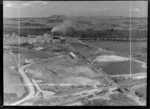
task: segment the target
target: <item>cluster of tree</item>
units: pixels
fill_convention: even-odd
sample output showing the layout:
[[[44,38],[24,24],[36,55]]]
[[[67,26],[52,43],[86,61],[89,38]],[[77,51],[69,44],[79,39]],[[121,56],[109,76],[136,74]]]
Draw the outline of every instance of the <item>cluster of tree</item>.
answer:
[[[54,19],[50,19],[52,20],[48,20],[47,23],[62,23],[64,21],[61,19],[56,19],[58,20]]]
[[[29,29],[21,28],[18,32],[18,29],[16,28],[4,28],[4,33],[9,34],[13,33],[14,32],[20,36],[28,37],[26,36],[31,35],[43,35],[45,33],[49,33],[50,35],[51,31],[52,28],[35,28]]]
[[[74,28],[68,28],[66,33],[65,35],[69,37],[74,37],[89,38],[130,38],[130,31],[128,30],[113,30],[115,29],[100,30],[89,29],[83,30],[78,30]],[[147,38],[147,30],[132,30],[131,33],[131,37],[134,38]]]
[[[130,38],[130,31],[128,30],[116,30],[110,29],[108,30],[90,30],[82,31],[81,36],[81,38]],[[134,38],[147,38],[147,31],[143,30],[143,31],[136,30],[132,30],[131,33],[131,37]]]
[[[27,22],[23,23],[25,22],[21,23],[22,26],[45,26],[43,24],[35,23]]]
[[[67,28],[65,32],[62,33],[60,32],[54,34],[59,35],[64,35],[69,37],[73,37],[88,38],[130,38],[130,31],[128,30],[116,30],[112,29],[102,30],[95,30],[91,28],[92,29],[81,30],[75,29],[77,28],[69,27],[71,28]],[[51,34],[51,29],[53,28],[44,27],[46,28],[39,28],[27,29],[23,28],[19,31],[19,35],[22,36],[28,36],[29,34],[32,35],[43,35],[45,33]],[[132,30],[131,33],[131,37],[134,38],[147,38],[147,30]],[[11,33],[13,32],[18,33],[18,29],[16,27],[15,29],[13,28],[9,29],[11,28],[4,28],[4,33]]]

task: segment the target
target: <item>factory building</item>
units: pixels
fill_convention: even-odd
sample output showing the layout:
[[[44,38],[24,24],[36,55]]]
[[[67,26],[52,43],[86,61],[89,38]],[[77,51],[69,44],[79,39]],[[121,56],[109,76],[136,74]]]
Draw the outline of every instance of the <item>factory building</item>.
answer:
[[[66,42],[66,38],[65,40],[63,33],[61,31],[57,30],[55,31],[51,31],[51,36],[52,42],[57,43],[65,43]]]

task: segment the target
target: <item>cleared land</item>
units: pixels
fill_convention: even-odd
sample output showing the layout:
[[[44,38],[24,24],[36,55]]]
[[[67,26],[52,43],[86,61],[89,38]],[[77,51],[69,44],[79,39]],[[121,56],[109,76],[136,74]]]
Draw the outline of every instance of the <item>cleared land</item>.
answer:
[[[15,101],[19,99],[25,95],[26,93],[27,95],[27,92],[24,85],[22,78],[19,74],[18,71],[18,55],[12,54],[4,53],[4,100],[6,103],[9,102]],[[21,61],[23,58],[21,55],[22,58]]]
[[[81,102],[82,105],[86,105],[86,103],[80,101],[80,98],[85,99],[87,96],[89,99],[93,99],[97,96],[93,93],[104,93],[108,95],[113,92],[102,91],[105,89],[105,90],[109,90],[109,87],[115,88],[115,83],[114,85],[113,80],[105,75],[105,71],[102,66],[99,67],[103,69],[101,70],[94,68],[93,64],[93,60],[86,59],[88,56],[93,58],[94,59],[99,58],[97,57],[101,54],[105,54],[105,53],[110,55],[115,59],[116,56],[111,53],[108,52],[108,53],[104,50],[98,49],[91,46],[85,44],[79,41],[75,42],[68,42],[67,46],[60,47],[59,48],[59,44],[52,44],[49,46],[54,47],[55,47],[56,51],[50,49],[49,52],[45,49],[48,49],[48,46],[43,46],[42,44],[43,49],[36,51],[34,47],[38,48],[34,45],[32,49],[28,49],[24,46],[17,46],[19,45],[12,46],[12,52],[16,54],[18,53],[18,50],[24,58],[32,60],[30,61],[31,65],[30,65],[24,69],[24,73],[25,73],[27,77],[31,82],[30,84],[33,84],[35,95],[30,98],[30,93],[19,101],[12,103],[13,104],[33,102],[33,105],[63,105],[77,101]],[[137,105],[138,101],[134,101],[137,99],[125,98],[126,94],[125,94],[123,98],[121,97],[119,101],[114,101],[114,98],[107,96],[112,100],[108,100],[100,99],[104,106],[105,105]],[[78,59],[74,59],[70,56],[70,52],[74,52]],[[111,67],[116,69],[113,65],[113,67],[108,66],[110,67],[106,69],[110,69],[110,74],[113,74]],[[99,102],[95,101],[96,103],[90,105],[103,105]],[[121,69],[121,71],[116,73],[118,74],[122,73],[122,69],[126,69],[126,65],[125,67]],[[61,53],[62,49],[66,49],[66,52]],[[59,49],[59,55],[55,55],[55,53],[58,53],[57,49]],[[25,62],[25,60],[24,60],[21,65],[24,66]],[[92,54],[88,53],[88,51],[90,51],[95,54]],[[116,61],[116,59],[114,62],[125,62],[123,61]],[[120,60],[124,59],[123,57],[119,57]],[[48,55],[39,55],[44,53]],[[109,58],[104,58],[103,60],[107,59],[107,62]],[[133,102],[126,102],[127,100],[128,101],[130,100]],[[127,104],[123,104],[124,100]],[[7,99],[7,95],[6,94],[5,99]],[[11,99],[8,101],[13,102]],[[17,47],[20,47],[20,49],[17,49]],[[138,63],[137,61],[133,64]],[[122,64],[119,63],[117,66]],[[112,63],[111,61],[107,63]],[[68,45],[69,45],[71,46],[69,48]],[[12,97],[15,95],[11,95]],[[122,66],[124,66],[124,63],[123,64]],[[119,71],[118,68],[117,71]],[[138,70],[137,69],[136,74]],[[34,60],[37,59],[36,61]],[[83,60],[85,61],[80,61]],[[86,92],[89,91],[88,93]]]
[[[105,99],[107,100],[103,99],[97,99],[86,101],[83,102],[83,105],[88,106],[130,106],[128,105],[132,106],[136,106],[137,104],[137,103],[127,97],[126,95],[122,94],[112,94],[111,96],[110,94],[110,99],[109,100]]]
[[[54,15],[46,18],[24,18],[20,19],[21,24],[20,29],[21,37],[17,36],[7,35],[4,39],[4,99],[6,104],[23,105],[38,105],[42,106],[49,105],[47,106],[62,105],[71,105],[110,106],[146,105],[146,99],[146,65],[137,61],[132,60],[132,78],[129,78],[129,72],[130,64],[126,57],[129,57],[129,42],[127,41],[122,42],[118,41],[107,41],[89,40],[91,41],[83,40],[78,40],[81,38],[107,38],[129,38],[129,18],[121,17],[104,18],[96,17],[71,17]],[[68,28],[69,32],[64,35],[66,39],[66,43],[56,43],[48,41],[48,40],[51,35],[47,38],[43,37],[43,33],[50,33],[52,28],[57,25],[62,24],[68,19],[74,24],[73,28]],[[134,18],[132,21],[132,36],[135,38],[147,38],[147,18]],[[141,42],[132,42],[132,57],[146,62],[147,44],[145,41]],[[4,33],[18,32],[17,24],[19,19],[4,19]],[[31,38],[30,34],[36,34]],[[19,62],[20,68],[17,67]],[[21,44],[19,44],[19,40],[21,40]]]

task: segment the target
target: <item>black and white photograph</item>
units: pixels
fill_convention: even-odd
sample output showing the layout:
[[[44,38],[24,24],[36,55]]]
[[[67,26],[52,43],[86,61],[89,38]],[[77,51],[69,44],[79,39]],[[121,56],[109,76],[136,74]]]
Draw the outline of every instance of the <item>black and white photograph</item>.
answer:
[[[6,106],[147,106],[147,51],[148,29],[148,0],[138,1],[20,1],[3,0],[3,5],[3,105]]]

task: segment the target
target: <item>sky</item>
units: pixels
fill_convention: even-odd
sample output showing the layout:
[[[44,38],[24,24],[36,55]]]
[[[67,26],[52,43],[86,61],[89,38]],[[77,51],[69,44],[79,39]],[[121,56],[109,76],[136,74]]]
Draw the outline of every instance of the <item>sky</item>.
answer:
[[[57,15],[62,14],[60,15],[77,16],[121,16],[130,17],[130,15],[133,17],[147,17],[148,6],[148,2],[146,1],[103,1],[3,1],[3,14],[4,18],[23,17],[47,17],[53,15]],[[131,11],[131,15],[130,13]]]

